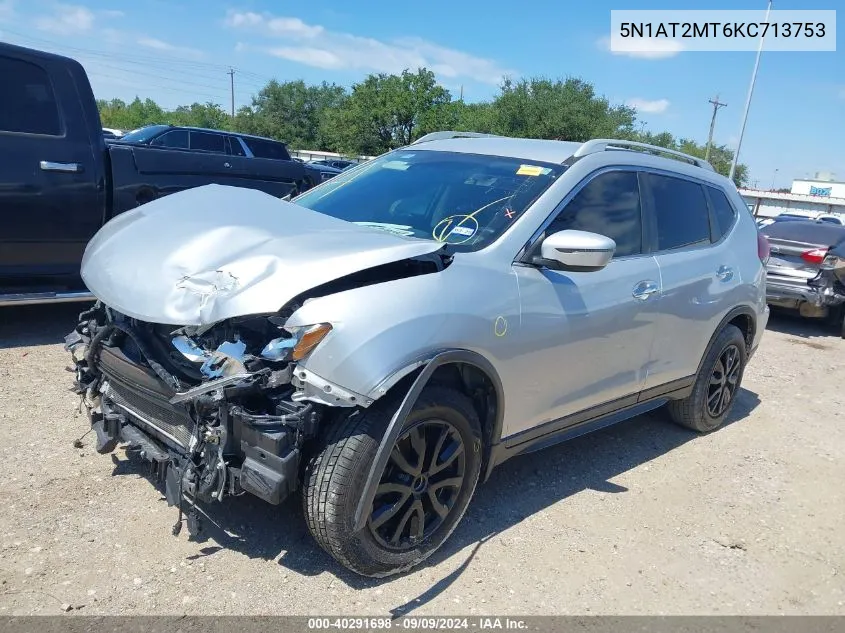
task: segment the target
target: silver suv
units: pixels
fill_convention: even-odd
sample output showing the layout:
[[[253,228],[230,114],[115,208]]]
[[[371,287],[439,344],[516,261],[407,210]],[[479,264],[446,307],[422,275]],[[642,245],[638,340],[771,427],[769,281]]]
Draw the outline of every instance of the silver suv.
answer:
[[[594,140],[583,144],[439,132],[345,172],[288,203],[253,190],[212,185],[181,192],[122,214],[103,227],[87,246],[81,275],[99,301],[66,339],[77,365],[76,389],[88,406],[100,453],[125,443],[128,451],[152,462],[169,501],[193,534],[203,528],[197,506],[247,492],[276,505],[300,489],[309,530],[320,545],[345,566],[363,575],[384,576],[411,568],[437,550],[459,524],[478,483],[503,461],[665,405],[673,421],[702,433],[718,428],[734,404],[746,364],[760,342],[768,317],[765,294],[766,243],[735,187],[698,158],[624,141]]]

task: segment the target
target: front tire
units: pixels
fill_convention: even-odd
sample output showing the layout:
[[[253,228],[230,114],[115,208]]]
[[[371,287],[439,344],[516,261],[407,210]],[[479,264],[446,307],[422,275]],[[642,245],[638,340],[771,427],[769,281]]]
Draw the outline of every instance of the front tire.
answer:
[[[741,331],[735,325],[727,325],[719,334],[710,349],[702,365],[693,387],[692,393],[685,399],[672,401],[666,406],[673,421],[680,425],[701,433],[710,432],[720,427],[734,405],[741,383],[747,359],[746,341]]]
[[[366,410],[358,410],[330,426],[321,448],[307,465],[303,497],[304,512],[309,530],[318,544],[344,566],[363,576],[381,577],[403,572],[423,561],[442,545],[463,517],[479,478],[482,459],[481,426],[471,401],[461,393],[444,386],[429,386],[424,389],[406,420],[384,471],[365,528],[354,532],[354,514],[377,449],[398,403],[396,399],[378,402]]]

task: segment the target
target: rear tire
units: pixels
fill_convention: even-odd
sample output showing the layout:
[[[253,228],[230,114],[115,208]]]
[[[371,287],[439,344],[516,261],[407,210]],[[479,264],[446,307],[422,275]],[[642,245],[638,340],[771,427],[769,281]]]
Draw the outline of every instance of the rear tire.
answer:
[[[707,433],[719,428],[732,409],[739,391],[747,359],[746,341],[741,331],[735,325],[727,325],[719,334],[707,354],[695,381],[691,394],[685,399],[672,401],[666,406],[670,416],[675,423],[700,433]]]
[[[405,571],[425,560],[445,542],[462,518],[478,482],[482,459],[481,426],[471,401],[459,392],[443,386],[427,386],[403,424],[402,434],[393,449],[401,455],[391,459],[380,479],[380,492],[368,512],[370,516],[364,528],[354,532],[354,514],[377,449],[389,422],[399,403],[395,398],[352,413],[329,428],[321,448],[306,467],[303,500],[304,512],[309,531],[320,546],[345,567],[363,576],[382,577]],[[424,459],[417,464],[413,458],[421,446]],[[418,465],[422,468],[419,475],[409,474]]]

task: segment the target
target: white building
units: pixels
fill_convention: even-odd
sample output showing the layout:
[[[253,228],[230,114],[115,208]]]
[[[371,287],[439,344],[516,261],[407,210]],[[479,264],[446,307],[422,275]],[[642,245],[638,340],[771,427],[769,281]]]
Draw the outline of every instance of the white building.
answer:
[[[808,195],[821,198],[845,199],[845,182],[814,180],[794,180],[792,186],[791,193],[795,194]]]
[[[739,191],[754,215],[758,217],[773,217],[785,212],[811,216],[826,214],[845,216],[845,182],[836,182],[832,173],[822,172],[816,174],[814,179],[794,180],[790,193],[784,193],[751,189],[740,189]]]

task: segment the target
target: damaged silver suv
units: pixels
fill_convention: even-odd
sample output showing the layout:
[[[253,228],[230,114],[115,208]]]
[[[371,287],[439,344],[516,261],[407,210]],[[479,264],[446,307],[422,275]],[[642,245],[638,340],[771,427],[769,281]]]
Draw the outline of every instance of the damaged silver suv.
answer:
[[[153,464],[169,503],[178,507],[177,535],[185,519],[191,534],[202,528],[203,505],[247,492],[275,505],[299,490],[308,527],[319,544],[345,566],[363,575],[382,576],[409,569],[437,550],[459,523],[479,482],[504,460],[666,405],[674,421],[702,433],[720,426],[735,401],[747,361],[759,344],[768,316],[765,295],[766,244],[735,187],[698,158],[626,141],[595,140],[583,144],[438,132],[343,173],[289,202],[252,190],[211,185],[171,195],[118,216],[103,227],[86,248],[81,275],[98,300],[65,341],[75,360],[77,390],[88,407],[99,453],[111,452],[118,444]]]

